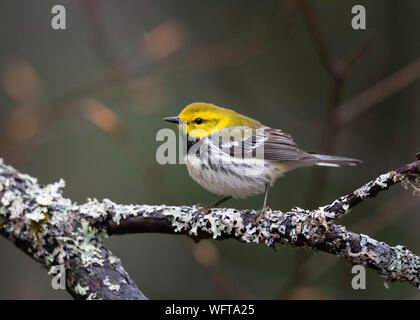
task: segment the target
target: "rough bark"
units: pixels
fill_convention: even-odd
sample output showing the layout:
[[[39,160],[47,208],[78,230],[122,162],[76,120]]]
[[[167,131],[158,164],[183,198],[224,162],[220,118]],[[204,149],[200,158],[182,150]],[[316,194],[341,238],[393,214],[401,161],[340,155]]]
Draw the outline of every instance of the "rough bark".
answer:
[[[73,297],[80,299],[147,299],[124,270],[118,258],[103,246],[103,238],[116,234],[155,232],[185,234],[196,240],[210,237],[219,240],[230,238],[249,243],[262,243],[273,247],[279,244],[287,244],[296,247],[305,247],[337,255],[354,264],[361,264],[375,270],[389,281],[404,281],[420,288],[420,258],[403,246],[391,246],[373,239],[368,236],[347,231],[345,227],[335,224],[335,220],[350,212],[353,207],[398,183],[412,186],[420,176],[420,159],[399,169],[382,175],[351,193],[336,200],[332,204],[312,210],[294,208],[287,212],[268,210],[259,224],[255,223],[257,211],[222,208],[199,214],[201,208],[196,206],[136,205],[120,205],[106,199],[102,201],[91,199],[79,205],[62,196],[64,180],[41,187],[35,178],[21,173],[0,161],[0,233],[37,261],[49,269],[58,265],[64,266],[66,271],[66,288]]]

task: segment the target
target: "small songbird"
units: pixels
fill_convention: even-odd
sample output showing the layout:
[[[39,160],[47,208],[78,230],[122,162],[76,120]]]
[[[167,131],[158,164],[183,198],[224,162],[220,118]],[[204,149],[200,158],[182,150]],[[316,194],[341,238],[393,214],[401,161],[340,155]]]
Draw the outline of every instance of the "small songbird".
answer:
[[[263,205],[259,219],[267,208],[267,197],[269,189],[285,172],[301,167],[314,165],[323,166],[354,166],[362,162],[356,159],[334,156],[309,153],[299,149],[291,136],[281,130],[265,126],[258,121],[240,114],[230,109],[219,107],[213,104],[198,102],[186,106],[178,116],[164,118],[164,120],[178,124],[182,136],[186,138],[186,147],[187,151],[184,156],[189,174],[197,183],[210,192],[224,196],[224,198],[207,207],[214,207],[231,198],[243,198],[253,195],[265,193]]]

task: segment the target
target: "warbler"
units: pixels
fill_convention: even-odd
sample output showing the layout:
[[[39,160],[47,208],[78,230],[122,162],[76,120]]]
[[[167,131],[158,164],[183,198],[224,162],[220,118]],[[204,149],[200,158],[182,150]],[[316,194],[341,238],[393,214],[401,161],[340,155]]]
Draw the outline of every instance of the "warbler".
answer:
[[[298,148],[291,136],[279,129],[272,128],[264,125],[258,121],[229,109],[220,107],[210,103],[198,102],[187,105],[178,116],[164,118],[163,120],[178,124],[181,135],[186,138],[186,152],[184,156],[189,175],[204,188],[212,193],[225,196],[224,198],[206,208],[211,208],[219,205],[230,198],[241,198],[264,193],[263,205],[258,218],[267,210],[267,198],[270,187],[285,173],[296,168],[315,165],[322,166],[355,166],[363,161],[345,157],[318,154],[306,152]]]

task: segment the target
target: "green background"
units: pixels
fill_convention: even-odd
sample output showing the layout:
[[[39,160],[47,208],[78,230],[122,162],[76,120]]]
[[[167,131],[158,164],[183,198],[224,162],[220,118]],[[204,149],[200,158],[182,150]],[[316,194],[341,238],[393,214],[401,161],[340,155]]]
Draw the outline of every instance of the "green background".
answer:
[[[158,165],[155,159],[157,130],[168,126],[161,118],[176,115],[184,106],[194,101],[205,101],[228,107],[292,134],[299,146],[308,151],[320,151],[327,113],[331,106],[332,78],[326,71],[298,5],[296,1],[203,1],[193,0],[171,1],[134,0],[60,1],[66,8],[67,30],[57,31],[51,28],[51,8],[57,1],[2,0],[0,4],[0,157],[21,171],[36,177],[44,184],[64,179],[66,183],[65,196],[80,203],[89,198],[108,198],[118,203],[168,204],[172,205],[210,203],[218,198],[194,183],[183,165]],[[147,297],[154,299],[255,298],[259,299],[300,298],[329,299],[418,299],[419,291],[405,283],[395,283],[385,290],[383,278],[368,269],[366,290],[352,290],[351,285],[351,265],[342,259],[322,253],[281,246],[277,252],[263,245],[243,244],[233,240],[195,243],[185,236],[154,234],[112,236],[106,240],[108,246],[122,261],[125,268]],[[344,124],[337,135],[332,153],[362,159],[364,164],[355,168],[304,168],[289,173],[271,189],[268,206],[285,211],[294,206],[309,208],[327,204],[380,174],[414,160],[419,147],[420,93],[419,82],[415,82]],[[343,85],[343,103],[420,57],[420,2],[416,0],[379,0],[361,1],[325,0],[311,1],[329,48],[337,58],[345,58],[367,37],[372,36],[369,49],[351,69]],[[337,221],[353,231],[363,233],[392,245],[402,244],[419,254],[420,200],[399,185],[354,208],[353,213]],[[0,243],[0,299],[70,299],[67,291],[53,290],[46,271],[2,237]],[[367,30],[351,29],[351,7],[357,4],[365,5],[367,13]],[[230,201],[226,205],[238,208],[261,208],[262,195],[243,200]],[[327,180],[324,190],[316,179],[325,173]]]

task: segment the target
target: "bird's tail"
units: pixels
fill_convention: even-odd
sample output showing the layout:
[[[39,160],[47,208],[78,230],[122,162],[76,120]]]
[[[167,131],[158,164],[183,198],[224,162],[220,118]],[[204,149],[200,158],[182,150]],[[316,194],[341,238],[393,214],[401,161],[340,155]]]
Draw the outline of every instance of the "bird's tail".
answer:
[[[310,154],[313,156],[317,159],[316,165],[321,166],[329,166],[333,167],[346,166],[355,166],[362,163],[363,161],[356,159],[344,157],[327,155],[315,154]]]

